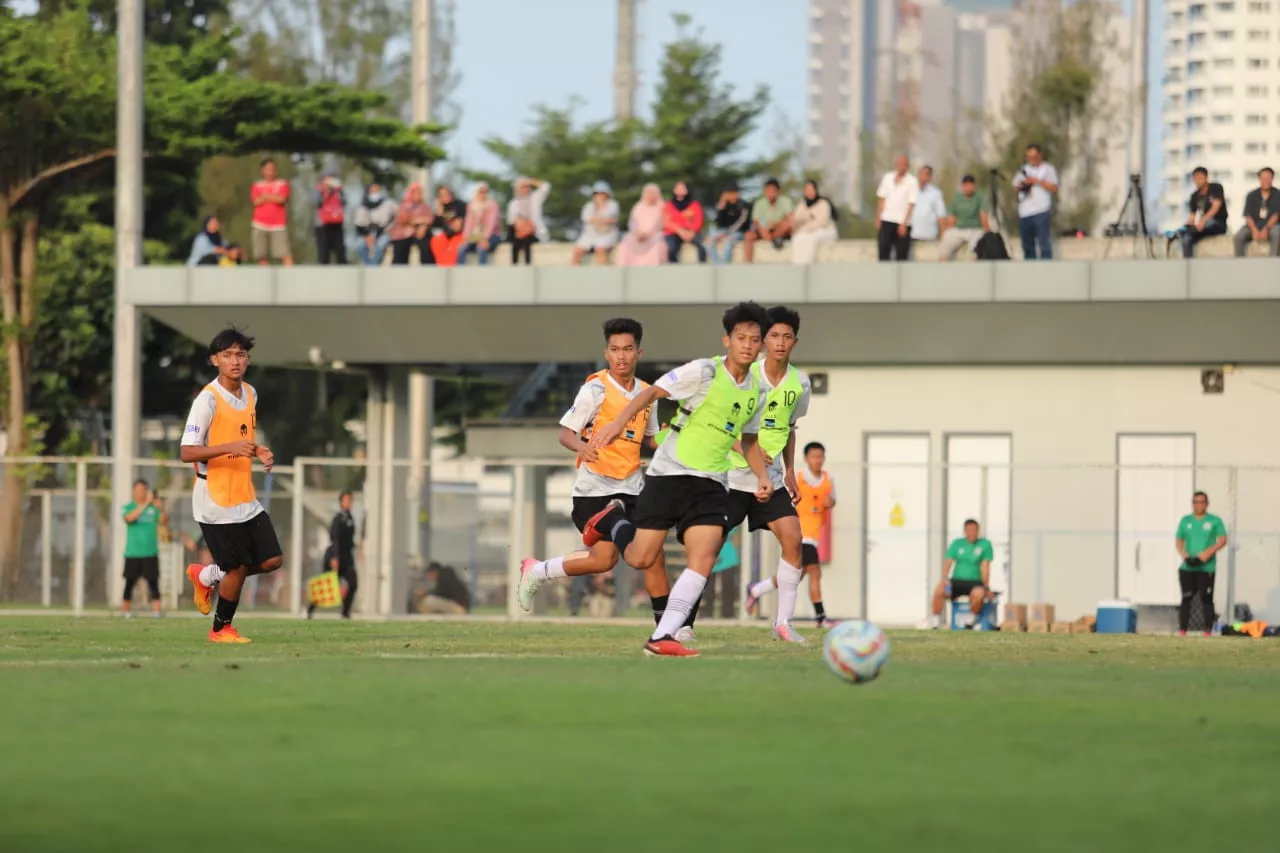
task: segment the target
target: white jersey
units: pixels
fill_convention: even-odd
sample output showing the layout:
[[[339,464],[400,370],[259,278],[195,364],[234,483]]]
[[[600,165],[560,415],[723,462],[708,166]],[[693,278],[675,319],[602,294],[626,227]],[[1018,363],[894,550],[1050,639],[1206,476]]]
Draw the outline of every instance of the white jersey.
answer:
[[[748,466],[730,471],[728,482],[730,490],[754,493],[758,485],[758,479]],[[792,412],[790,427],[793,431],[800,418],[806,414],[810,403],[811,385],[809,377],[802,371],[797,370],[798,379],[802,387],[801,393]],[[772,459],[768,467],[771,483],[775,491],[783,489],[785,477],[784,453],[780,450],[778,455]],[[762,362],[757,373],[760,379],[762,391],[766,395],[774,389],[766,374]],[[789,368],[782,378],[785,382]]]
[[[207,446],[209,430],[216,410],[216,403],[211,388],[216,389],[226,403],[237,409],[246,409],[249,391],[257,400],[257,392],[246,383],[242,383],[241,394],[237,397],[216,381],[201,391],[192,404],[181,442],[182,446]],[[245,522],[265,511],[260,502],[256,500],[230,507],[224,507],[215,503],[209,495],[207,481],[202,477],[197,477],[193,488],[192,513],[195,521],[207,524],[228,524]],[[197,472],[202,475],[207,473],[207,466],[203,463],[197,463]]]
[[[572,494],[576,497],[600,497],[618,494],[638,495],[643,486],[644,468],[639,468],[624,480],[613,479],[592,471],[585,465],[578,467]],[[581,387],[571,407],[560,420],[559,424],[579,434],[593,421],[604,401],[606,391],[603,381],[594,376]],[[643,383],[634,380],[632,390],[627,391],[607,372],[603,378],[630,401],[645,387]],[[657,402],[651,408],[644,433],[646,438],[654,436],[658,430]]]

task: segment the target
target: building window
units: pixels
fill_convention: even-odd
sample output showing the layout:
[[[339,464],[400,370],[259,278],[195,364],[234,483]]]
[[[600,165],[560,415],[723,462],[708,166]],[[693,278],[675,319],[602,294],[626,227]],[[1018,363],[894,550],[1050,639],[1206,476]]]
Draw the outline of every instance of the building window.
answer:
[[[1187,74],[1188,78],[1196,77],[1204,72],[1206,64],[1203,60],[1188,62],[1187,69]]]
[[[1216,142],[1211,144],[1211,152],[1217,154],[1227,154],[1231,153],[1232,147],[1232,143],[1228,142]]]
[[[1217,2],[1215,5],[1215,11],[1222,13],[1230,13],[1235,11],[1235,2]]]
[[[1180,38],[1174,38],[1169,41],[1169,53],[1175,53],[1180,52],[1183,46],[1183,40]]]
[[[1248,154],[1265,154],[1267,151],[1267,143],[1251,142],[1245,144],[1245,152]]]
[[[1248,41],[1264,41],[1269,40],[1271,36],[1271,32],[1266,29],[1250,29],[1248,33]]]
[[[1165,82],[1177,82],[1183,80],[1183,72],[1181,67],[1176,67],[1167,69],[1165,77]]]
[[[1229,69],[1234,68],[1234,58],[1218,58],[1213,61],[1213,67],[1216,69]]]
[[[1213,97],[1232,97],[1234,90],[1232,86],[1217,86],[1213,87]]]
[[[1269,60],[1265,58],[1259,58],[1255,57],[1248,59],[1247,64],[1248,68],[1253,69],[1265,69],[1269,67]]]
[[[1268,97],[1268,87],[1256,85],[1247,86],[1247,97]]]
[[[1190,158],[1198,157],[1204,153],[1205,147],[1203,144],[1194,144],[1186,146],[1185,151],[1187,157]]]
[[[1217,114],[1212,117],[1213,124],[1217,126],[1230,126],[1233,122],[1233,116],[1229,114]]]
[[[1250,114],[1246,116],[1246,125],[1253,126],[1261,126],[1267,124],[1267,116],[1264,114]]]
[[[1199,4],[1191,5],[1188,10],[1188,19],[1192,21],[1202,20],[1205,18],[1206,4],[1200,2]]]
[[[1256,13],[1269,13],[1271,10],[1271,3],[1267,0],[1252,0],[1249,4],[1249,11]]]
[[[1205,90],[1201,88],[1187,90],[1186,104],[1189,106],[1200,102],[1204,96]]]
[[[1187,42],[1189,48],[1195,48],[1203,45],[1207,37],[1206,33],[1202,32],[1194,32],[1189,35]]]

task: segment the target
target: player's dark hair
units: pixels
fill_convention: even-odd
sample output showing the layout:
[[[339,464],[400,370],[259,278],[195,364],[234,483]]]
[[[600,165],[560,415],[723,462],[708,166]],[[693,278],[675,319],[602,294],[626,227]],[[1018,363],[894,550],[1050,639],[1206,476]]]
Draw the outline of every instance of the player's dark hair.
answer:
[[[268,164],[276,165],[276,161],[270,157],[266,157],[261,160],[260,165],[260,169],[264,167]]]
[[[1037,143],[1033,142],[1027,145],[1026,150],[1029,151],[1035,150],[1038,153],[1043,153],[1043,148]]]
[[[603,325],[604,340],[606,344],[612,336],[628,334],[632,335],[637,346],[642,342],[643,328],[639,321],[629,318],[614,318],[606,321]]]
[[[794,335],[798,336],[800,328],[800,317],[799,313],[785,306],[775,306],[768,309],[768,314],[771,327],[778,324],[786,325],[790,327]]]
[[[235,326],[230,326],[217,334],[209,344],[209,355],[215,355],[237,345],[246,352],[252,351],[255,340]]]
[[[134,486],[141,485],[145,487],[150,488],[148,481],[142,478],[138,478],[140,479],[135,480],[133,484]]]
[[[345,497],[353,497],[353,492],[350,490],[342,490],[339,495],[339,503]]]
[[[1207,178],[1209,174],[1207,168],[1202,166],[1198,166],[1192,170],[1192,175],[1201,174]]]
[[[811,450],[819,450],[825,452],[825,447],[822,443],[815,441],[806,444],[803,449],[803,455],[807,455]]]
[[[1196,498],[1204,498],[1207,503],[1209,498],[1206,492],[1202,491],[1196,491],[1193,495],[1193,500]]]
[[[970,518],[965,521],[963,526],[966,528],[970,525],[973,525],[980,528],[979,522],[975,519]]]
[[[723,316],[723,326],[726,334],[731,334],[734,328],[741,324],[756,324],[760,329],[762,335],[769,328],[770,322],[769,313],[764,307],[753,301],[745,301],[737,304],[726,310]]]
[[[1263,167],[1257,173],[1259,177],[1264,173],[1269,173],[1274,179],[1275,171],[1270,167]]]
[[[780,185],[778,179],[771,177],[764,182],[764,187],[772,187],[776,189],[780,189]]]

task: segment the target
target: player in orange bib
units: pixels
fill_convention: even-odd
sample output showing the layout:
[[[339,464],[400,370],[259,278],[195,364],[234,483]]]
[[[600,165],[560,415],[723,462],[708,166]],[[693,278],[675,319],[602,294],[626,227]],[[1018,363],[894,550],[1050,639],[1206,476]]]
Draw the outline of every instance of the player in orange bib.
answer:
[[[186,570],[193,585],[196,607],[208,614],[214,585],[218,586],[218,599],[209,640],[216,643],[250,643],[232,625],[245,577],[271,572],[282,566],[282,551],[269,516],[257,499],[252,480],[252,462],[256,458],[270,471],[274,462],[272,451],[256,442],[256,390],[243,381],[254,340],[232,326],[216,335],[209,346],[210,362],[218,371],[217,379],[202,390],[193,403],[181,443],[181,460],[195,465],[196,476],[191,509],[215,563],[201,568],[197,563]]]
[[[608,368],[590,375],[561,421],[560,445],[577,455],[577,474],[573,490],[572,520],[580,533],[590,519],[618,500],[630,516],[645,481],[640,448],[656,449],[657,405],[637,411],[615,443],[595,448],[588,443],[596,425],[610,423],[649,384],[636,378],[636,367],[641,355],[642,325],[634,319],[616,318],[604,323],[605,357]],[[568,567],[563,556],[545,561],[525,560],[533,576],[522,585],[521,606],[526,610],[532,607],[532,597],[544,580],[608,572],[619,560],[618,549],[608,542],[591,552],[579,552],[586,559],[574,559]],[[660,554],[657,562],[644,571],[645,588],[651,599],[655,621],[660,621],[667,604],[670,587],[664,561]]]
[[[819,627],[829,627],[834,623],[825,614],[821,591],[821,564],[818,547],[825,527],[830,523],[830,509],[836,505],[834,481],[823,469],[825,461],[825,448],[820,442],[810,442],[804,446],[805,466],[797,479],[798,497],[797,509],[802,533],[802,572],[808,576],[810,595]],[[778,586],[776,577],[764,579],[751,586],[746,604],[748,612],[754,611],[761,596],[774,590]]]

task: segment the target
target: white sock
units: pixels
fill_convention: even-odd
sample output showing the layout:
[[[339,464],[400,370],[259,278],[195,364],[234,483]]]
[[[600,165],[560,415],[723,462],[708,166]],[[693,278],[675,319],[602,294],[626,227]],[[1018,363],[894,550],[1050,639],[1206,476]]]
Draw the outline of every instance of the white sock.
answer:
[[[225,576],[226,572],[219,568],[218,564],[210,564],[203,567],[199,574],[199,579],[202,584],[210,587],[218,583]]]
[[[565,578],[567,575],[563,565],[565,558],[562,556],[551,558],[536,565],[529,571],[535,580],[543,581],[551,579]]]
[[[750,594],[756,598],[760,598],[765,594],[773,591],[775,587],[773,578],[767,578],[754,584],[750,588]]]
[[[775,618],[775,626],[781,625],[790,621],[794,615],[798,596],[798,587],[802,577],[801,570],[779,558],[777,574],[778,596],[777,610]]]
[[[668,600],[667,606],[658,625],[650,639],[656,640],[673,635],[684,623],[686,618],[701,595],[708,579],[690,569],[685,569],[681,574],[672,588]]]

